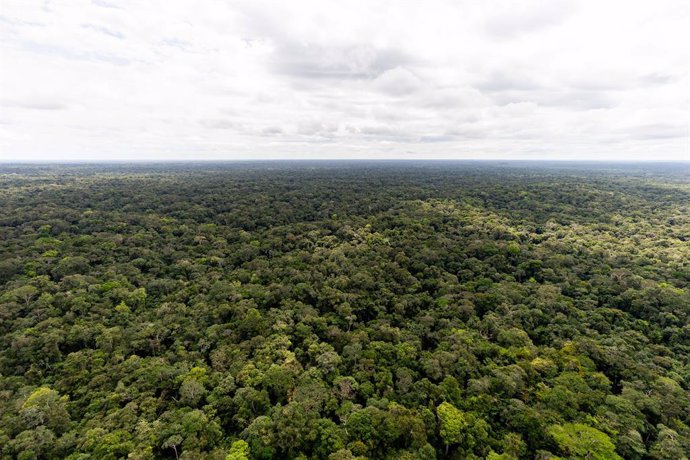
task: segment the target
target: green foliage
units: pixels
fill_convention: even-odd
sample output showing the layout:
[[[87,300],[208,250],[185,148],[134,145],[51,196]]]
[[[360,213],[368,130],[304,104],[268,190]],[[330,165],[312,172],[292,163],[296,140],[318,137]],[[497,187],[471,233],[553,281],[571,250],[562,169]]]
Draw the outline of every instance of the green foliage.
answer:
[[[31,393],[21,406],[19,412],[27,428],[34,428],[40,426],[45,426],[57,432],[65,431],[69,422],[69,415],[66,409],[67,398],[59,396],[58,392],[47,387],[40,387]]]
[[[615,453],[615,447],[608,436],[597,429],[581,424],[570,424],[552,426],[549,431],[560,448],[569,458],[582,459],[613,460],[621,459],[621,457]]]
[[[467,426],[467,422],[464,414],[451,404],[444,402],[437,407],[437,412],[440,422],[440,435],[446,445],[456,444],[461,442],[464,437],[464,432]]]
[[[569,458],[684,459],[690,451],[690,184],[687,167],[610,165],[596,169],[579,165],[446,163],[352,164],[281,164],[90,166],[0,166],[0,458],[135,459],[377,459],[490,458],[494,459]]]
[[[232,443],[230,450],[228,454],[225,458],[225,460],[250,460],[250,449],[248,444],[243,440],[239,440]]]
[[[670,459],[687,460],[688,456],[688,443],[686,441],[684,446],[682,439],[676,431],[663,425],[659,425],[659,433],[656,442],[651,446],[650,453],[651,457],[655,459],[672,460]]]

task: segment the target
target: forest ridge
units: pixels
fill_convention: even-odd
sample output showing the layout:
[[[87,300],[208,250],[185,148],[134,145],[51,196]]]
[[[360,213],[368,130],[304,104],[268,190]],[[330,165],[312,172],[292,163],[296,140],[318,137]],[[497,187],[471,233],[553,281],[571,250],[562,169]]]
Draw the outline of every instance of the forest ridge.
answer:
[[[0,165],[0,458],[39,459],[425,459],[686,459],[690,450],[690,166],[686,164],[593,164],[509,162],[269,162],[224,164],[61,165]]]

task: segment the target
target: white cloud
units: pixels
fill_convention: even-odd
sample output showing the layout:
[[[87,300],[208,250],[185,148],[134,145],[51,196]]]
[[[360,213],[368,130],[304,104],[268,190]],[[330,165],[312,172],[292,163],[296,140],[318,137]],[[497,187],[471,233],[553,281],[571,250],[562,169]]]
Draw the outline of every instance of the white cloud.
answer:
[[[424,86],[422,80],[409,70],[403,67],[398,66],[384,71],[375,78],[373,82],[373,87],[384,93],[390,94],[395,96],[399,96],[412,93],[420,89]]]
[[[24,160],[334,158],[506,158],[690,160],[689,67],[685,28],[690,16],[690,5],[684,0],[635,1],[597,0],[572,1],[502,0],[483,2],[429,0],[424,2],[300,0],[283,2],[261,0],[157,1],[142,2],[131,0],[60,1],[4,0],[0,12],[0,161]]]

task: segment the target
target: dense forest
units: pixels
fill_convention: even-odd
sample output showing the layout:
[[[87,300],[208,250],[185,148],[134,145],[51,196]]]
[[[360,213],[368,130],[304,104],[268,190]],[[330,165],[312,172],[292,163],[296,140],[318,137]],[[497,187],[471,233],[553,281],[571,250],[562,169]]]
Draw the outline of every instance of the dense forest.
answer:
[[[26,459],[417,459],[686,459],[690,450],[690,166],[684,165],[489,163],[388,163],[270,163],[133,165],[0,165],[0,457]]]

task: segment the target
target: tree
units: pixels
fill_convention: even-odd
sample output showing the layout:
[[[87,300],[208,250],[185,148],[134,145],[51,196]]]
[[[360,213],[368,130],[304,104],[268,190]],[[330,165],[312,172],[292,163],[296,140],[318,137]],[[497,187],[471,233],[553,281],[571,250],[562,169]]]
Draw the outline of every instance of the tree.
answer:
[[[48,387],[41,387],[32,392],[31,394],[22,405],[19,412],[28,428],[34,428],[43,425],[59,434],[67,430],[70,419],[70,417],[66,409],[67,396],[59,396],[58,392]]]
[[[163,441],[162,446],[164,448],[172,448],[174,452],[176,459],[179,459],[178,447],[182,444],[183,440],[182,436],[178,434],[174,434]]]
[[[575,459],[610,460],[621,460],[620,456],[616,454],[614,445],[606,434],[594,428],[582,424],[572,423],[561,425],[555,425],[549,428],[549,433],[553,438],[563,453]]]
[[[228,454],[225,458],[225,460],[250,460],[250,450],[249,446],[245,440],[239,440],[232,443],[230,450]]]
[[[192,376],[185,378],[180,387],[180,402],[185,405],[196,407],[201,399],[206,394],[206,390],[203,384],[196,378]]]
[[[16,299],[23,301],[26,306],[28,306],[32,298],[38,293],[38,289],[34,286],[30,285],[25,285],[15,289],[11,293]]]
[[[655,459],[662,460],[672,460],[670,459],[684,460],[688,460],[688,453],[684,448],[679,441],[680,435],[674,430],[660,424],[659,427],[659,434],[657,439],[650,449],[650,456]]]
[[[462,442],[464,432],[467,427],[467,424],[465,414],[450,403],[444,402],[437,407],[437,413],[439,420],[439,431],[440,435],[443,440],[446,447],[446,455],[448,455],[450,445]]]

